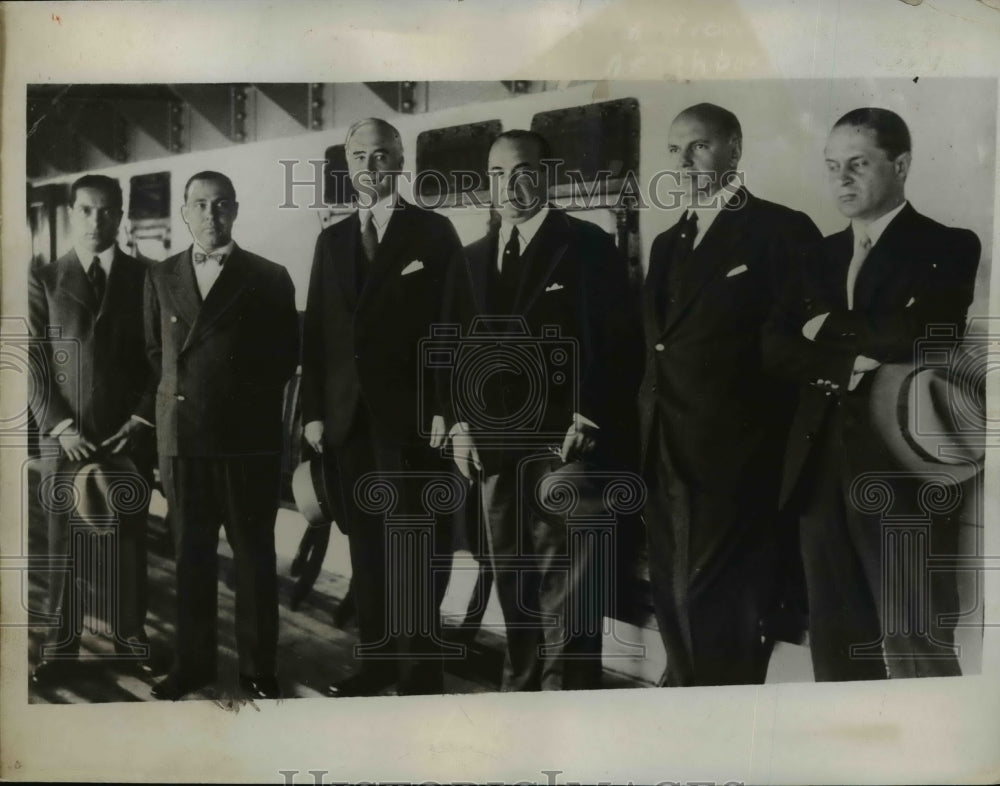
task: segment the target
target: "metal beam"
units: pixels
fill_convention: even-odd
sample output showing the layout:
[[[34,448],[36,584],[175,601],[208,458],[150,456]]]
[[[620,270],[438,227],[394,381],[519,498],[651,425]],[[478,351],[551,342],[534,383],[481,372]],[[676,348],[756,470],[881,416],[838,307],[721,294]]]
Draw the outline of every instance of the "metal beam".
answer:
[[[246,141],[246,85],[208,84],[173,84],[169,86],[177,96],[188,104],[231,141],[238,143]]]
[[[366,82],[365,85],[393,110],[399,113],[410,114],[414,113],[417,109],[416,91],[417,83],[410,81],[404,82]]]

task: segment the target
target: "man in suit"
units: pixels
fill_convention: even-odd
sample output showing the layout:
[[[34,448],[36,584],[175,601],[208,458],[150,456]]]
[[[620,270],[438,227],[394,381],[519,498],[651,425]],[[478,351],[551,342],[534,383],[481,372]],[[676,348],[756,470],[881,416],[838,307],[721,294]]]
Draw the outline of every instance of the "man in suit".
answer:
[[[176,700],[216,679],[217,569],[218,528],[221,521],[234,554],[236,577],[236,634],[241,688],[252,698],[278,698],[276,653],[278,620],[274,528],[279,499],[283,388],[297,366],[299,343],[293,284],[285,268],[238,247],[231,235],[239,207],[231,180],[218,171],[197,172],[185,185],[182,216],[195,242],[190,248],[150,268],[145,287],[145,328],[147,348],[157,382],[155,411],[161,472],[174,528],[177,588],[176,658],[173,670],[153,691],[156,698]]]
[[[352,125],[345,142],[349,172],[359,193],[358,211],[324,230],[317,238],[305,316],[303,342],[302,403],[305,440],[317,451],[334,453],[350,545],[353,594],[357,609],[360,645],[355,651],[361,667],[346,679],[328,686],[330,696],[372,695],[395,687],[400,694],[441,693],[443,680],[438,606],[448,572],[433,569],[434,556],[450,555],[444,517],[436,517],[429,545],[417,530],[401,554],[388,554],[389,525],[387,516],[362,499],[365,476],[377,472],[398,496],[394,513],[418,517],[427,512],[421,490],[430,474],[443,472],[446,466],[438,453],[445,434],[430,375],[421,374],[419,345],[438,318],[447,261],[461,247],[451,221],[401,199],[395,185],[405,158],[399,132],[383,119],[367,118]]]
[[[142,508],[120,515],[117,532],[116,653],[129,656],[143,671],[150,671],[148,641],[144,629],[147,600],[146,575],[146,521],[153,456],[151,424],[140,416],[150,374],[144,348],[142,321],[142,289],[146,266],[120,250],[115,241],[123,213],[122,192],[118,181],[101,175],[85,175],[72,184],[70,218],[75,247],[55,262],[33,270],[29,280],[29,311],[32,336],[43,340],[33,345],[41,375],[30,375],[32,409],[41,434],[42,448],[58,451],[58,458],[47,460],[42,482],[68,476],[105,451],[127,455],[136,467],[135,492]],[[55,677],[65,663],[79,652],[79,620],[72,619],[74,587],[66,570],[52,570],[48,581],[48,611],[60,620],[51,631],[32,679],[39,684]],[[49,509],[49,555],[60,556],[70,554],[70,516],[53,499]],[[59,364],[53,355],[60,343],[70,344],[71,363]],[[50,343],[54,331],[58,331],[58,339]]]
[[[620,412],[627,410],[638,379],[639,324],[630,318],[627,266],[609,235],[596,226],[549,205],[542,161],[552,158],[548,143],[540,134],[520,130],[501,133],[490,149],[487,168],[494,185],[494,208],[500,220],[486,236],[468,246],[451,267],[444,322],[460,325],[469,350],[483,343],[496,359],[488,362],[458,348],[456,366],[442,385],[455,461],[461,473],[479,484],[489,553],[508,635],[502,689],[508,691],[599,688],[601,673],[601,605],[593,584],[607,578],[597,573],[598,555],[592,545],[579,549],[569,547],[567,518],[534,498],[540,481],[567,461],[614,464],[606,448],[620,436]],[[509,365],[517,352],[539,368]],[[475,327],[486,327],[490,336],[473,334]],[[543,379],[544,387],[534,390],[532,379]],[[535,411],[530,423],[520,416]],[[559,352],[571,345],[565,358]]]
[[[654,240],[642,298],[647,368],[639,396],[643,464],[648,486],[645,516],[654,607],[668,659],[663,686],[763,683],[769,654],[759,628],[775,601],[781,528],[776,505],[782,452],[795,388],[764,371],[761,354],[761,327],[784,280],[797,263],[796,249],[820,237],[809,217],[755,196],[737,180],[743,137],[738,119],[723,107],[702,103],[681,111],[670,126],[667,142],[687,208],[679,222]]]
[[[863,108],[847,113],[836,123],[827,140],[825,155],[832,195],[851,226],[824,239],[778,305],[766,331],[765,352],[772,368],[803,385],[788,444],[781,496],[801,518],[802,551],[809,598],[810,645],[816,680],[880,679],[889,676],[944,676],[960,674],[952,647],[953,633],[938,622],[942,611],[958,611],[953,577],[931,576],[929,600],[924,582],[906,578],[907,585],[883,597],[883,575],[903,576],[908,559],[899,540],[884,537],[889,530],[881,516],[924,519],[919,503],[921,477],[903,478],[874,433],[869,409],[873,378],[883,363],[913,361],[916,341],[927,334],[928,325],[948,325],[961,335],[973,293],[981,246],[973,232],[944,226],[918,213],[905,198],[904,188],[911,161],[911,140],[905,121],[889,109]],[[941,555],[956,554],[957,527],[936,521],[930,528],[930,551]],[[860,486],[868,472],[892,501],[887,509],[873,510]],[[907,614],[916,608],[930,608],[929,628]]]

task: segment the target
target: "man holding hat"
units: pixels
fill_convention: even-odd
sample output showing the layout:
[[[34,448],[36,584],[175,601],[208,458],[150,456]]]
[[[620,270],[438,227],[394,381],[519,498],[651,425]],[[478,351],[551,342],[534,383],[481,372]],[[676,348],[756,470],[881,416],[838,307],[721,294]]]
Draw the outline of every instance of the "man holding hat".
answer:
[[[913,361],[917,343],[933,326],[948,326],[961,337],[973,292],[981,245],[972,231],[947,227],[916,212],[903,192],[911,161],[910,130],[897,114],[878,107],[851,110],[836,122],[826,142],[825,155],[831,193],[850,226],[822,241],[771,317],[765,335],[765,356],[774,371],[801,382],[801,395],[786,453],[782,500],[800,515],[803,558],[809,599],[810,648],[817,681],[959,675],[959,665],[952,648],[953,632],[940,623],[944,611],[957,611],[954,581],[935,574],[924,582],[925,564],[910,566],[909,538],[895,536],[892,521],[930,521],[929,552],[941,555],[956,554],[957,527],[930,515],[921,492],[925,477],[903,470],[873,427],[873,395],[882,365]],[[903,577],[892,593],[884,590],[886,576]],[[930,611],[926,620],[915,616],[922,608]]]
[[[55,496],[70,485],[72,475],[97,463],[114,461],[116,472],[131,475],[129,492],[136,504],[117,518],[117,592],[111,599],[115,606],[115,651],[145,672],[150,670],[148,641],[144,628],[146,612],[146,522],[153,457],[151,423],[139,414],[146,409],[150,371],[145,355],[142,319],[142,290],[146,266],[120,250],[115,241],[123,214],[122,190],[117,180],[101,175],[84,175],[71,186],[70,221],[75,247],[58,260],[33,270],[29,280],[29,319],[39,374],[29,375],[32,410],[40,429],[43,455],[50,447],[59,454],[43,473],[41,502],[49,511],[48,552],[53,559],[70,554],[72,516]],[[35,683],[55,682],[78,652],[81,621],[72,619],[75,586],[70,571],[51,570],[48,588],[48,612],[58,617],[58,624],[51,629],[32,678]],[[83,500],[97,508],[107,509],[108,500]],[[65,363],[56,356],[66,349],[71,355]],[[85,523],[79,510],[76,520]]]

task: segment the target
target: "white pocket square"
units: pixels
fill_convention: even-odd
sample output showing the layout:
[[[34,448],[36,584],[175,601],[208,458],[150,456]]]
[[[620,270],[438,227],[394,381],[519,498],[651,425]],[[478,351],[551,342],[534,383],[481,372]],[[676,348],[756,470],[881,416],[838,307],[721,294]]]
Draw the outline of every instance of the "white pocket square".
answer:
[[[561,290],[565,287],[560,283],[554,283],[545,288],[545,292],[551,292]]]
[[[906,308],[908,308],[914,304],[915,302],[915,298],[911,297],[906,305]]]
[[[737,275],[741,274],[747,271],[748,269],[747,265],[744,264],[732,269],[727,272],[726,277],[733,277]]]
[[[419,260],[415,260],[410,262],[406,267],[402,269],[400,275],[407,275],[418,271],[424,269],[424,263]]]

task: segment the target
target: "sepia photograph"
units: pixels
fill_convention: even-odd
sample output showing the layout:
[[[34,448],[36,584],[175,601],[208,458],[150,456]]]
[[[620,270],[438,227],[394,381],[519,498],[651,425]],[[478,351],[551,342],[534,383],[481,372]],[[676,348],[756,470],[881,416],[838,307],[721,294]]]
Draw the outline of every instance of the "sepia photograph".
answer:
[[[673,782],[991,782],[999,660],[995,454],[999,331],[994,277],[1000,10],[978,1],[841,3],[840,8],[767,10],[760,3],[513,3],[498,35],[545,16],[572,31],[545,43],[527,36],[519,63],[507,63],[486,4],[427,4],[453,49],[436,60],[426,39],[403,42],[415,11],[394,18],[345,3],[342,16],[316,4],[292,4],[269,51],[283,51],[294,67],[255,58],[240,46],[277,12],[261,3],[5,4],[4,36],[49,26],[96,34],[94,23],[134,9],[129,30],[163,30],[154,50],[187,52],[181,65],[141,61],[138,49],[74,67],[4,60],[2,366],[2,777],[12,780]],[[844,35],[848,6],[893,29],[901,56],[844,68],[862,40]],[[923,41],[944,7],[983,17],[963,59]],[[246,7],[261,12],[201,64],[183,19],[208,28]],[[326,65],[313,22],[344,33],[345,49]],[[366,30],[393,59],[349,58]],[[831,49],[794,39],[793,19]],[[49,728],[49,744],[31,743],[29,728]],[[482,64],[461,24],[482,38]],[[402,50],[424,51],[429,63],[409,62]],[[29,57],[25,38],[4,56]]]

